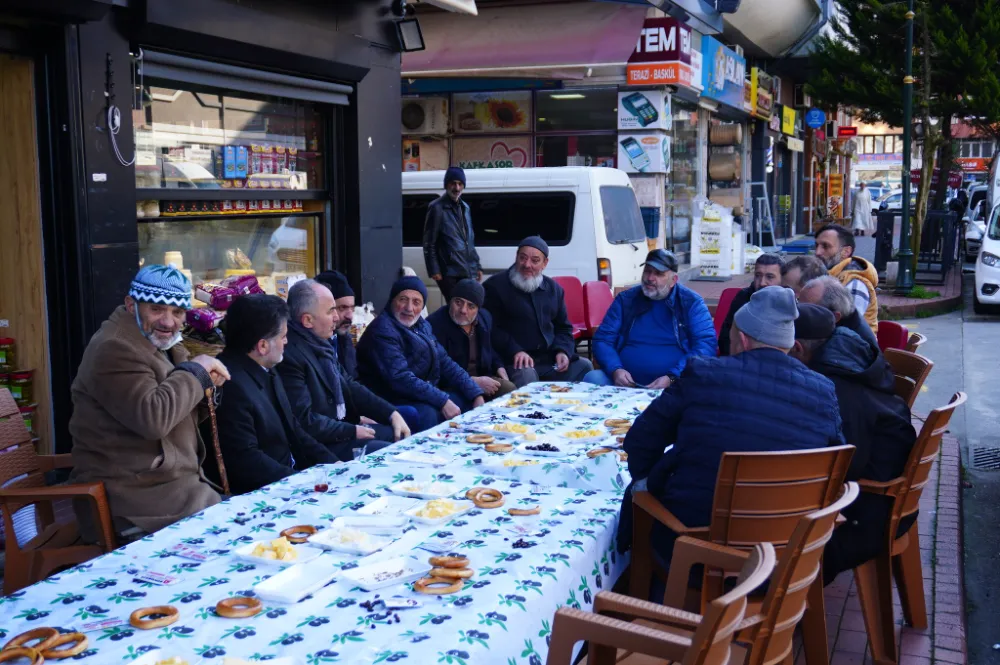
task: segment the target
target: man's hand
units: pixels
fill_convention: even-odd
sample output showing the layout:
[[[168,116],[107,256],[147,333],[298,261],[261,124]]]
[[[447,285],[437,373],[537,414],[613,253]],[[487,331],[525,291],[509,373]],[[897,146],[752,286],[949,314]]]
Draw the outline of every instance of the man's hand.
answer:
[[[373,425],[378,423],[374,420],[365,416],[362,416],[359,418],[360,424],[365,425]]]
[[[390,425],[393,427],[394,439],[396,441],[409,437],[411,435],[411,431],[403,418],[399,413],[394,411],[390,417]]]
[[[374,430],[366,426],[361,425],[357,425],[355,429],[356,429],[356,439],[362,440],[373,439],[375,435]]]
[[[570,362],[569,357],[564,353],[560,352],[555,355],[556,365],[556,372],[564,372],[568,369]]]
[[[513,363],[514,369],[534,368],[534,361],[532,357],[525,352],[522,351],[515,354]]]
[[[225,365],[213,357],[206,355],[199,355],[191,360],[203,367],[209,374],[214,385],[218,387],[231,378],[229,373]]]
[[[475,398],[472,403],[473,408],[476,408],[485,404],[485,398],[481,395]]]
[[[505,367],[501,367],[497,370],[497,374],[500,379],[507,381],[509,381],[509,377]]]
[[[482,281],[483,276],[483,272],[482,270],[478,270],[476,280],[480,282]]]
[[[665,389],[669,387],[672,382],[669,376],[664,375],[658,378],[647,386],[647,388],[652,389]]]
[[[473,381],[484,391],[487,396],[492,396],[500,389],[500,384],[497,380],[487,376],[480,376],[476,377],[472,377]]]
[[[635,382],[632,376],[627,370],[621,368],[613,371],[613,379],[614,385],[622,387],[635,387]]]
[[[446,419],[451,419],[461,415],[461,410],[453,401],[449,399],[442,408],[441,412]]]
[[[438,273],[437,274],[431,275],[431,279],[437,282],[441,281],[443,277],[442,278],[442,274]]]

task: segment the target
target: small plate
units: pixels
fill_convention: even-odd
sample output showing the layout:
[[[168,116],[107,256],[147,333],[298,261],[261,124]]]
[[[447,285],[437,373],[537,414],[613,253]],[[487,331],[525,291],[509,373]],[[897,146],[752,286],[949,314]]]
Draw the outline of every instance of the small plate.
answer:
[[[409,557],[399,557],[392,559],[343,571],[340,576],[343,581],[360,587],[369,592],[394,585],[409,583],[422,577],[430,571],[430,565]]]
[[[473,502],[465,500],[451,500],[456,506],[456,511],[446,516],[434,518],[423,517],[415,514],[426,506],[426,502],[422,503],[406,511],[404,514],[414,521],[422,524],[433,525],[439,525],[464,514],[476,507]]]
[[[463,427],[458,429],[450,428],[442,429],[425,435],[429,438],[438,441],[449,443],[465,442],[468,435],[478,433],[477,430],[471,431],[467,428]]]
[[[324,559],[304,565],[291,567],[286,569],[253,587],[255,594],[263,600],[287,603],[294,603],[298,602],[308,595],[314,593],[334,580],[340,571],[339,566],[329,559]]]
[[[559,433],[558,438],[562,441],[570,443],[587,444],[599,442],[603,441],[609,438],[615,438],[607,431],[600,431],[600,433],[592,436],[576,438],[567,436],[568,432],[581,431],[581,430],[570,429]],[[597,431],[601,429],[601,428],[596,427],[592,430]]]
[[[399,453],[393,459],[403,462],[436,466],[446,465],[451,459],[451,458],[436,454],[411,450]]]
[[[385,495],[371,502],[355,512],[355,515],[376,516],[401,516],[407,510],[417,504],[416,500],[410,497],[391,495]]]
[[[349,528],[362,530],[374,535],[400,536],[410,520],[404,515],[351,515],[338,517],[333,521],[332,528],[336,529]],[[414,501],[407,507],[413,507]]]
[[[405,481],[387,487],[394,495],[413,497],[423,499],[433,499],[444,498],[452,495],[456,490],[455,486],[445,483],[437,481],[426,482],[410,481]]]
[[[570,408],[565,412],[571,415],[590,418],[606,417],[609,412],[608,410],[585,404],[580,404]]]
[[[294,559],[289,561],[284,561],[272,559],[266,559],[250,554],[258,543],[270,544],[270,540],[262,540],[245,544],[233,551],[233,555],[237,558],[254,564],[286,567],[308,562],[320,556],[321,551],[317,549],[293,544],[291,546],[298,556]]]
[[[542,425],[550,423],[559,416],[550,414],[546,414],[540,409],[523,409],[510,412],[506,415],[508,419],[521,423],[531,425]],[[547,416],[541,419],[535,418],[529,418],[528,415],[537,412],[542,413]]]
[[[322,549],[357,555],[369,555],[392,543],[394,538],[387,536],[375,535],[367,531],[334,526],[310,537],[309,543]],[[347,530],[353,531],[361,539],[348,542],[342,542],[339,537]]]
[[[516,447],[516,452],[524,455],[544,457],[565,457],[570,456],[571,452],[566,444],[559,445],[553,444],[560,450],[556,452],[545,451],[529,450],[527,446],[538,445],[537,443],[523,443]]]

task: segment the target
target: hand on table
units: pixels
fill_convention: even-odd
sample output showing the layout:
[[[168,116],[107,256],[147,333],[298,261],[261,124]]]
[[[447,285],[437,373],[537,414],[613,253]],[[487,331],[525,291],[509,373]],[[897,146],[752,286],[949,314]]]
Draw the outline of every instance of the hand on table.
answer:
[[[614,385],[622,387],[635,387],[636,383],[631,375],[627,370],[621,368],[614,371],[612,376]]]
[[[487,396],[493,396],[500,389],[500,382],[488,376],[480,376],[478,377],[472,377],[473,381],[482,389]]]
[[[362,425],[358,425],[355,427],[356,431],[356,439],[363,440],[373,439],[375,435],[374,430],[366,426]]]
[[[556,372],[564,372],[568,369],[570,362],[568,355],[564,353],[560,352],[555,355],[556,365]]]
[[[449,420],[458,416],[461,414],[461,410],[453,401],[449,399],[442,408],[441,412],[445,418]]]
[[[669,387],[672,382],[669,376],[664,375],[658,378],[647,386],[647,388],[652,389],[665,389]]]
[[[390,418],[390,425],[392,425],[395,442],[408,437],[411,435],[411,431],[403,418],[398,412],[393,412]]]
[[[534,368],[534,361],[532,357],[525,352],[522,351],[515,354],[513,364],[514,369]]]

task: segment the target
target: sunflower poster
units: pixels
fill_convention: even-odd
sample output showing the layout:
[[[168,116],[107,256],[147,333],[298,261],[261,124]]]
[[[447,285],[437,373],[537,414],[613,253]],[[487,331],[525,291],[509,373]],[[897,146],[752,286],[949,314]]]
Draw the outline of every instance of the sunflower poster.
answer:
[[[532,124],[531,91],[521,92],[494,92],[459,94],[453,95],[454,132],[459,133],[498,133],[531,131]]]

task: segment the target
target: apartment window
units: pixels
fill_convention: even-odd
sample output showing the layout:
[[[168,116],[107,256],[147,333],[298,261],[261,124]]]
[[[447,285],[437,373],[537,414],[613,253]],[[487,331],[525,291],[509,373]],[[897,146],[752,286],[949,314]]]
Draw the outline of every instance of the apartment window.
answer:
[[[874,139],[874,153],[879,154],[884,153],[884,137],[880,136],[876,136]]]

